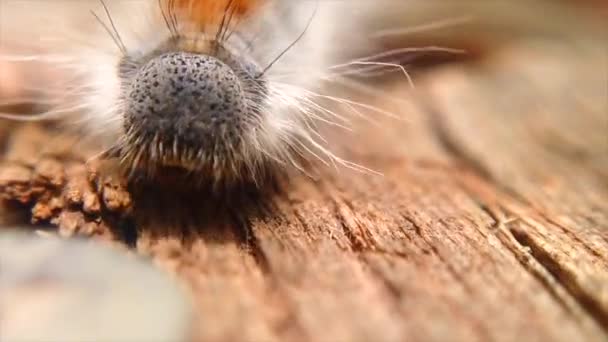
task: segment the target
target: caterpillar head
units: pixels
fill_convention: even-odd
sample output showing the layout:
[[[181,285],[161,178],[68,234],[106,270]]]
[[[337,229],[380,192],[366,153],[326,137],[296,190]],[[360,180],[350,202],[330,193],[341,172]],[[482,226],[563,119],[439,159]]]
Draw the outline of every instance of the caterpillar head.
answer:
[[[277,80],[278,76],[285,78],[285,71],[275,72],[274,67],[280,70],[279,59],[285,58],[283,67],[292,73],[300,66],[297,60],[312,59],[316,67],[322,60],[314,61],[321,49],[304,42],[312,51],[305,56],[284,56],[285,51],[307,32],[309,22],[303,21],[299,12],[297,22],[290,23],[280,16],[280,8],[293,5],[265,6],[259,1],[232,0],[218,1],[199,1],[171,0],[158,6],[157,19],[163,18],[160,27],[166,31],[163,39],[149,39],[150,45],[132,51],[116,31],[114,38],[122,53],[117,69],[118,83],[112,96],[120,105],[117,110],[122,119],[121,133],[107,154],[117,157],[128,170],[153,177],[160,170],[175,168],[186,170],[206,182],[221,184],[264,180],[270,170],[283,168],[285,164],[294,163],[294,147],[312,138],[309,128],[293,111],[292,98],[302,96],[301,90],[290,89],[290,95]],[[309,10],[307,19],[313,19],[314,5],[298,6]],[[304,86],[306,78],[300,74],[296,83]]]
[[[120,61],[119,70],[122,91],[123,135],[112,151],[132,168],[142,169],[154,172],[157,167],[177,167],[195,172],[204,178],[225,181],[237,180],[248,174],[254,176],[263,168],[266,161],[253,148],[259,141],[259,133],[264,130],[263,119],[268,91],[261,66],[249,56],[241,53],[245,48],[240,41],[234,39],[229,42],[216,37],[209,39],[176,33],[154,51],[139,55],[127,55]]]

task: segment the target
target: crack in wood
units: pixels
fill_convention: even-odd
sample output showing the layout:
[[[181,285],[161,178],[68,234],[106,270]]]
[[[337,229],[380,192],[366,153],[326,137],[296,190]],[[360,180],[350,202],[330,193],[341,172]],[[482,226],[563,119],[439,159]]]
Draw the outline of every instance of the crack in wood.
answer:
[[[505,246],[524,268],[530,274],[539,281],[557,303],[572,316],[576,316],[571,306],[555,286],[557,286],[564,290],[563,284],[559,283],[558,279],[553,276],[540,261],[535,258],[529,247],[522,244],[515,238],[513,232],[509,227],[517,218],[504,220],[505,215],[498,214],[498,210],[504,214],[506,212],[499,208],[492,208],[477,200],[478,207],[493,220],[492,228],[501,243]],[[578,303],[574,297],[570,298]]]
[[[510,229],[509,230],[513,237],[523,246],[527,247],[536,261],[542,265],[568,292],[594,320],[596,320],[601,328],[608,333],[608,314],[594,298],[587,295],[580,287],[576,280],[570,272],[564,268],[541,247],[536,244],[534,240],[527,235],[524,230]]]
[[[269,261],[262,248],[260,247],[259,240],[255,233],[249,218],[243,216],[238,213],[232,213],[232,219],[237,237],[241,240],[245,247],[244,249],[249,253],[263,274],[268,275],[272,273]]]

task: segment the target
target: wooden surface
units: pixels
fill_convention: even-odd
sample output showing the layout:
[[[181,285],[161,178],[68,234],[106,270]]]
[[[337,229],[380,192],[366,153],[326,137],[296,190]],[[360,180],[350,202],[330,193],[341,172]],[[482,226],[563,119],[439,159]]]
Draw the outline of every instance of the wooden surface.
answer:
[[[127,244],[189,287],[195,314],[192,339],[214,341],[372,341],[608,341],[608,69],[606,48],[585,41],[576,46],[560,41],[532,41],[497,51],[484,62],[438,68],[417,79],[415,91],[400,83],[385,85],[385,96],[358,94],[403,117],[403,121],[368,112],[373,122],[361,120],[352,133],[332,131],[330,145],[340,156],[383,173],[383,176],[321,167],[315,180],[296,174],[281,193],[251,206],[231,208],[225,218],[204,209],[210,200],[203,194],[170,194],[146,188],[130,193],[118,181],[87,174],[81,154],[35,157],[58,137],[58,131],[35,126],[15,127],[5,134],[5,154],[0,173],[0,192],[7,203],[6,224],[27,221],[58,226],[58,233],[67,236],[78,234]]]

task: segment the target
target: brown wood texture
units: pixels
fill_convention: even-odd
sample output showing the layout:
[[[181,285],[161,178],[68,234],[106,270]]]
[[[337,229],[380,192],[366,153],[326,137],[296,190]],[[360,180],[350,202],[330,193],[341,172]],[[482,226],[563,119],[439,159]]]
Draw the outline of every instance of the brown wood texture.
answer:
[[[339,156],[384,174],[361,173],[345,168],[319,167],[314,179],[296,174],[280,193],[252,206],[232,208],[226,218],[202,209],[210,199],[203,194],[170,194],[147,188],[140,194],[130,193],[119,181],[86,171],[83,154],[54,152],[51,142],[68,145],[55,127],[13,126],[3,136],[5,154],[0,169],[0,192],[7,205],[6,224],[30,219],[37,224],[51,223],[62,236],[83,235],[125,243],[180,280],[189,290],[196,313],[193,326],[193,340],[222,341],[518,341],[608,341],[608,59],[606,49],[593,40],[576,43],[547,40],[526,42],[495,52],[483,62],[441,67],[417,79],[414,91],[400,82],[385,85],[376,93],[366,92],[356,95],[398,115],[400,120],[368,111],[366,120],[356,121],[354,132],[331,131],[329,143]]]

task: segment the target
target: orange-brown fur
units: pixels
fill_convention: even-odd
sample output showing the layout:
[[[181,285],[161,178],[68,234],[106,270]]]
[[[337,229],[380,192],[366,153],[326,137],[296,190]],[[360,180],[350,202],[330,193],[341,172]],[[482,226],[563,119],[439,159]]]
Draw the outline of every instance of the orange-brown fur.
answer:
[[[179,12],[185,14],[198,26],[204,27],[211,25],[216,25],[220,24],[226,12],[232,12],[232,17],[236,20],[249,14],[261,5],[264,0],[165,0],[169,3],[173,1],[175,6]]]

